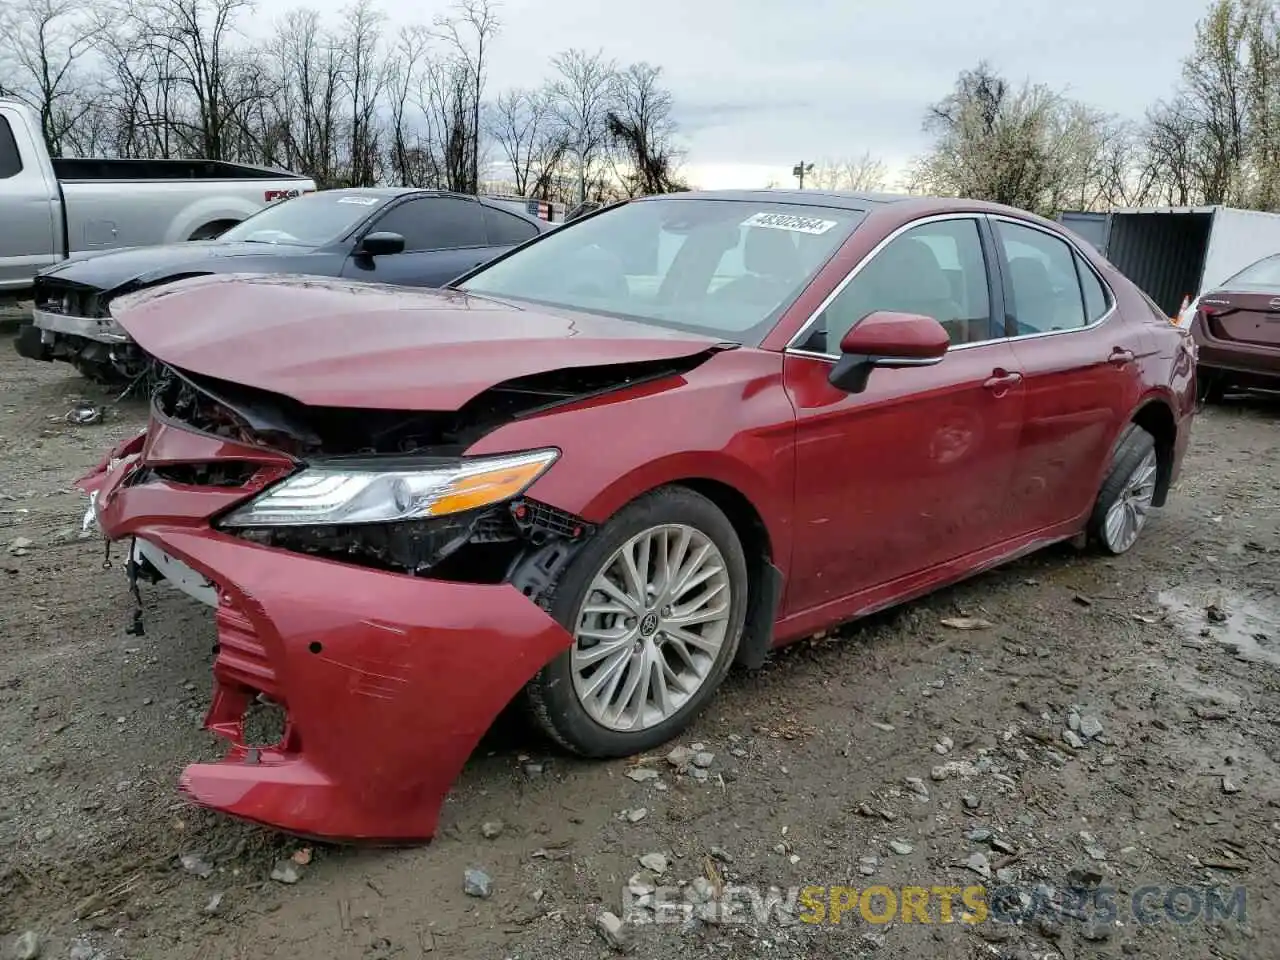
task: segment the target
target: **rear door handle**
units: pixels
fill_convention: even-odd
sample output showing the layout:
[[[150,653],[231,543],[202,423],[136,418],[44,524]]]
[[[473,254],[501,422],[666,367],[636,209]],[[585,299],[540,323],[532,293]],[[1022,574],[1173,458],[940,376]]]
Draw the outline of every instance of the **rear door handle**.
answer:
[[[1023,378],[1020,373],[1007,371],[998,367],[993,373],[991,377],[984,381],[983,386],[994,393],[998,397],[1007,393],[1010,388],[1021,382]]]
[[[1134,352],[1126,348],[1120,347],[1114,347],[1109,357],[1109,362],[1114,365],[1119,366],[1123,366],[1133,361],[1136,358]]]

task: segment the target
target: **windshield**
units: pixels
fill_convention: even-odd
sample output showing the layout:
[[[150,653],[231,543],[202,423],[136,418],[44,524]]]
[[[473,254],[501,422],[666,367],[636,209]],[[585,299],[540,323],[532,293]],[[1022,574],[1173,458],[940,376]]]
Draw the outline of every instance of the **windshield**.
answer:
[[[382,196],[335,191],[309,194],[275,203],[266,207],[220,235],[218,239],[223,242],[255,242],[319,247],[341,238],[390,198]]]
[[[1270,256],[1254,263],[1224,282],[1223,286],[1268,289],[1280,287],[1280,256]]]
[[[865,215],[865,211],[786,203],[666,197],[628,203],[556,230],[457,285],[468,292],[606,314],[753,344],[758,343]]]

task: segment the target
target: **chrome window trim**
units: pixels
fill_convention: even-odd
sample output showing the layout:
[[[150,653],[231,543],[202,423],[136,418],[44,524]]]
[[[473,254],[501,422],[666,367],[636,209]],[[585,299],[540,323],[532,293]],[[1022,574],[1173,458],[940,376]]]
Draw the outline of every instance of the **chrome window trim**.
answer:
[[[882,364],[872,364],[876,366],[915,367],[933,366],[941,362],[947,354],[937,357],[913,358],[895,358],[886,361]],[[838,360],[842,357],[805,350],[796,349],[785,351],[793,355],[825,360]]]
[[[1079,328],[1020,335],[1005,339],[1014,340],[1068,333],[1075,333],[1095,328],[1105,322],[1117,311],[1118,298],[1108,282],[1094,267],[1079,245],[1074,242],[1070,237],[1047,228],[1041,225],[1002,214],[989,214],[989,220],[1007,222],[1014,225],[1038,231],[1065,243],[1092,273],[1101,285],[1109,301],[1108,309],[1096,320]],[[995,240],[999,241],[998,232]]]
[[[908,230],[930,223],[961,219],[979,220],[983,218],[1002,221],[1039,231],[1066,243],[1100,282],[1110,301],[1109,309],[1097,320],[1082,327],[1009,336],[951,346],[947,349],[947,354],[976,347],[1085,332],[1096,328],[1107,322],[1117,311],[1118,299],[1106,279],[1100,275],[1078,245],[1069,238],[1035,223],[1006,215],[971,212],[958,212],[927,216],[900,226],[883,239],[857,264],[846,275],[810,315],[797,333],[783,349],[783,354],[833,361],[839,360],[841,355],[800,349],[793,345],[808,335],[823,312],[868,263],[890,243]],[[1000,242],[997,234],[995,241]]]

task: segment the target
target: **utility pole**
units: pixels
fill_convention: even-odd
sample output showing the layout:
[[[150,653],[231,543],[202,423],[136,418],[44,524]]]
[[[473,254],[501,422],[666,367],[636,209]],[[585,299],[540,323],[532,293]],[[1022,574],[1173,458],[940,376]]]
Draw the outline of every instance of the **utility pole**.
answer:
[[[804,190],[804,180],[805,176],[813,171],[814,164],[802,161],[793,167],[793,176],[799,179],[799,189]]]

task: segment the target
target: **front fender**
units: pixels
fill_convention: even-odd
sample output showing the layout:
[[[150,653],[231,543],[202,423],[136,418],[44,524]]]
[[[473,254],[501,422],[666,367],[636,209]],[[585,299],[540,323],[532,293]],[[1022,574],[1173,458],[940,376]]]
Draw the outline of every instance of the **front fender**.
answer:
[[[781,384],[781,356],[760,351],[737,350],[715,355],[690,373],[632,387],[501,426],[467,450],[474,456],[554,445],[562,451],[561,459],[529,489],[529,496],[596,523],[603,523],[630,501],[664,484],[705,479],[734,489],[754,507],[768,534],[774,563],[789,565],[794,484],[794,413]]]

